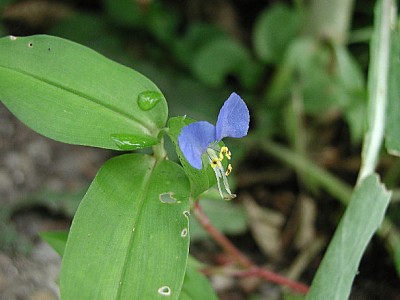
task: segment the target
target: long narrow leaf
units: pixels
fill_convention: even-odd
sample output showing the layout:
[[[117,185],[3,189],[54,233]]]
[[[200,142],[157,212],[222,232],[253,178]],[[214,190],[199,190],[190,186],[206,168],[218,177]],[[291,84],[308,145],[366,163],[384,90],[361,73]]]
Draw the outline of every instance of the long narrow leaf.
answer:
[[[310,290],[306,299],[325,299],[336,300],[348,299],[353,281],[358,269],[361,258],[370,240],[375,232],[382,223],[386,209],[389,203],[391,195],[380,182],[377,175],[373,174],[365,178],[360,184],[354,193],[343,217],[338,227],[314,279]]]
[[[70,231],[63,259],[61,275],[61,295],[64,300],[119,299],[166,299],[177,299],[183,283],[189,246],[188,221],[189,199],[190,188],[188,180],[181,167],[170,161],[157,162],[154,158],[146,155],[132,154],[117,157],[107,162],[101,169],[90,187],[77,212]]]

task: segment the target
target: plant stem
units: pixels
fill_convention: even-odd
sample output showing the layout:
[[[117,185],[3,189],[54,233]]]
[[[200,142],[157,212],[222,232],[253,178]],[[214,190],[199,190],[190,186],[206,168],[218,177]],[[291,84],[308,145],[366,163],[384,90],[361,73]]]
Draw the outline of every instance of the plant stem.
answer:
[[[154,155],[157,160],[157,161],[161,161],[165,159],[167,157],[167,153],[164,147],[164,140],[165,139],[161,138],[160,143],[157,144],[152,147]]]
[[[249,277],[253,276],[261,278],[266,280],[272,282],[289,287],[293,290],[305,295],[308,292],[309,288],[307,285],[294,281],[276,273],[271,271],[264,268],[256,267],[255,267],[248,271],[244,271],[236,273],[236,276],[241,277]]]
[[[306,294],[309,288],[308,286],[298,282],[291,280],[272,271],[261,268],[256,265],[248,258],[226,238],[226,236],[213,226],[209,219],[202,209],[198,201],[196,201],[193,211],[194,211],[194,215],[199,223],[221,247],[235,259],[240,265],[248,270],[234,274],[237,276],[243,277],[250,276],[256,276],[277,284],[286,286],[302,294]]]
[[[246,268],[253,268],[253,263],[238,249],[227,239],[225,235],[221,233],[218,229],[214,227],[207,216],[202,209],[198,201],[196,201],[194,209],[194,214],[197,220],[200,224],[223,249],[227,252],[242,266]]]
[[[393,0],[383,0],[379,8],[376,12],[376,22],[374,31],[371,42],[371,57],[368,78],[368,90],[369,94],[368,109],[368,127],[364,141],[362,155],[362,163],[357,182],[358,185],[364,178],[373,173],[377,164],[384,136],[386,117],[386,113],[388,86],[388,81],[390,46],[390,36],[392,17],[394,10],[394,5]]]

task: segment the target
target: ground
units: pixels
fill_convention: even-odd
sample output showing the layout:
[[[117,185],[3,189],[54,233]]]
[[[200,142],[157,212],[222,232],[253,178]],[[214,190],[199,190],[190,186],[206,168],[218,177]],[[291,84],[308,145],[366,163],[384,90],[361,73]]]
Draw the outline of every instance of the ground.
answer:
[[[50,140],[34,132],[16,119],[4,106],[0,103],[0,209],[1,213],[0,218],[0,299],[9,300],[31,299],[36,300],[59,299],[58,281],[61,261],[60,256],[44,242],[39,237],[39,233],[45,231],[68,229],[72,215],[79,200],[102,164],[111,156],[111,152],[99,149],[64,144]]]

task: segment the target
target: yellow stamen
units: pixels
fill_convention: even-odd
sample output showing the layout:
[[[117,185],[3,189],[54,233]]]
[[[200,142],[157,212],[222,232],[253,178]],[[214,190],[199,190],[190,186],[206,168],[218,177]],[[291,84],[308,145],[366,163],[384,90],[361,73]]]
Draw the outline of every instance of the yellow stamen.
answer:
[[[219,160],[222,161],[224,157],[222,153],[222,151],[220,151],[219,156]]]
[[[232,169],[232,165],[228,164],[226,171],[221,163],[225,157],[230,160],[231,154],[227,147],[222,147],[218,153],[216,149],[209,147],[207,151],[209,162],[212,167],[216,177],[217,182],[218,190],[222,198],[226,200],[231,200],[237,196],[231,192],[227,178],[227,176],[231,173]],[[224,192],[222,187],[225,187]]]
[[[213,158],[211,162],[211,166],[214,168],[218,167],[216,166],[221,167],[221,161],[217,158]]]
[[[232,166],[230,163],[227,167],[227,169],[225,173],[226,176],[229,176],[232,170]]]
[[[220,160],[222,160],[223,156],[224,154],[225,156],[229,161],[231,158],[231,153],[228,148],[229,147],[223,146],[220,151],[219,157],[220,155]]]

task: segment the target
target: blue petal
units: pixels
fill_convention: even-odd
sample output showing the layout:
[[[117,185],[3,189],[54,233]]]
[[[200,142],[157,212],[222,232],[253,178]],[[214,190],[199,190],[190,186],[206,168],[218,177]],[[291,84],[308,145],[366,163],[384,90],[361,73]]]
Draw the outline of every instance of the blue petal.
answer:
[[[202,169],[202,161],[201,156],[206,150],[209,145],[216,140],[215,135],[215,126],[205,121],[198,121],[190,124],[182,128],[180,135],[178,136],[178,140],[179,146],[186,159],[194,168],[198,169]]]
[[[249,127],[250,118],[249,111],[245,103],[237,93],[232,93],[227,100],[226,100],[219,113],[217,122],[216,127],[216,137],[218,141],[225,137],[229,137],[240,138],[246,136],[248,131]]]

